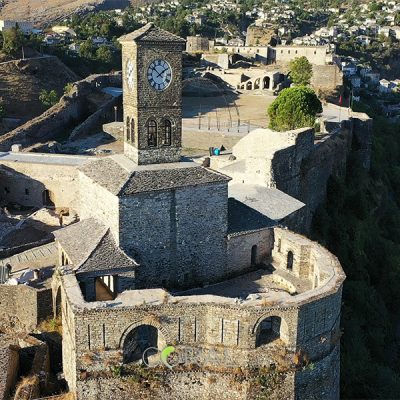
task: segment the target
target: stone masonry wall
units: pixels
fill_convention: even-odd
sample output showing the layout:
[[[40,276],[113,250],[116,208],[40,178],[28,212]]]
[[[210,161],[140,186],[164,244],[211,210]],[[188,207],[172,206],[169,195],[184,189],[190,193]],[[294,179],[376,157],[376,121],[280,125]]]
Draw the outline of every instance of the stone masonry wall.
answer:
[[[37,289],[24,285],[11,286],[5,285],[0,285],[0,328],[7,330],[11,328],[18,330],[29,331],[33,329],[43,320],[52,315],[51,310],[51,289]]]
[[[34,163],[7,161],[1,161],[0,172],[0,200],[3,205],[9,202],[15,202],[25,206],[43,207],[43,193],[47,188],[52,194],[52,199],[56,207],[68,207],[75,208],[77,204],[78,184],[78,174],[76,167],[65,165],[51,165],[38,163]],[[40,155],[35,156],[40,158]]]
[[[125,251],[136,259],[140,265],[137,275],[137,287],[150,287],[164,281],[164,287],[187,286],[196,282],[201,283],[214,281],[226,275],[226,252],[225,237],[227,230],[227,184],[212,184],[208,185],[190,186],[167,191],[139,194],[133,197],[120,197],[119,230],[120,244]]]

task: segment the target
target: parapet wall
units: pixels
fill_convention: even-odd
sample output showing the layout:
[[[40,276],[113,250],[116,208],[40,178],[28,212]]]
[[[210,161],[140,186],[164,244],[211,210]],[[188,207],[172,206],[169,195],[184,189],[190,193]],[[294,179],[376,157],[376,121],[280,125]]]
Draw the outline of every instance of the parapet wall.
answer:
[[[338,359],[330,357],[338,352],[337,338],[339,327],[342,285],[344,274],[336,258],[320,246],[299,235],[277,228],[275,232],[275,245],[272,257],[275,268],[286,271],[286,261],[289,250],[295,254],[292,275],[315,281],[317,286],[295,296],[283,295],[280,301],[268,300],[268,296],[262,299],[250,298],[239,302],[234,299],[209,295],[168,295],[163,289],[155,289],[124,292],[112,302],[84,302],[79,286],[74,275],[64,275],[61,279],[64,339],[64,371],[71,390],[77,390],[81,398],[93,399],[102,383],[89,381],[110,362],[118,364],[122,361],[125,345],[130,332],[143,325],[149,325],[157,329],[160,338],[164,344],[174,344],[182,350],[190,353],[194,364],[200,365],[205,377],[207,369],[220,368],[260,368],[276,362],[277,354],[283,349],[289,360],[298,351],[306,352],[320,372],[312,374],[295,373],[288,378],[291,383],[282,386],[281,390],[292,386],[291,395],[305,385],[313,388],[309,393],[326,393],[326,399],[338,399],[338,393],[329,393],[329,386],[337,379]],[[271,316],[281,319],[280,341],[260,347],[257,340],[261,322]],[[239,399],[254,398],[245,391],[238,393]],[[172,389],[172,394],[179,393],[183,383]],[[317,379],[325,381],[322,386]],[[192,387],[184,389],[193,392]]]

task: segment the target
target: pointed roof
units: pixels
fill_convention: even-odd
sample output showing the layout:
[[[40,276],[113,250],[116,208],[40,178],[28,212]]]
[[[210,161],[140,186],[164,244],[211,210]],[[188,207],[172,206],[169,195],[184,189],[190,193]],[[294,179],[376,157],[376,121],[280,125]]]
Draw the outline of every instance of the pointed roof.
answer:
[[[120,43],[129,42],[164,42],[179,43],[183,44],[186,43],[186,40],[182,38],[167,31],[163,30],[156,26],[152,23],[148,23],[148,24],[139,29],[135,31],[120,37],[118,40]]]
[[[141,166],[133,165],[132,170],[120,163],[125,160],[111,157],[107,157],[89,162],[78,169],[92,180],[113,194],[119,197],[124,197],[134,195],[138,193],[147,192],[168,190],[176,188],[201,185],[207,184],[229,182],[231,178],[219,172],[206,168],[194,163],[184,163],[184,162],[165,164],[158,164]]]
[[[134,259],[130,258],[124,251],[117,246],[109,228],[103,225],[93,218],[89,218],[55,232],[54,235],[57,241],[68,256],[75,272],[79,273],[121,269],[135,269],[138,265]]]

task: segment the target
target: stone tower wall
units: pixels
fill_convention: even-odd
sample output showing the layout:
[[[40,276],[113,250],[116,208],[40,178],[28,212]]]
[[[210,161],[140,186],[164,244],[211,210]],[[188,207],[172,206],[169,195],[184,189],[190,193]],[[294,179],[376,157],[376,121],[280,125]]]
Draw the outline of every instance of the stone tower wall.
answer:
[[[221,184],[200,185],[196,187],[190,186],[167,191],[139,194],[133,197],[120,197],[119,229],[120,246],[135,257],[141,266],[136,277],[137,281],[137,287],[150,286],[158,284],[163,281],[165,286],[187,286],[196,282],[201,283],[214,281],[226,275],[226,249],[225,238],[227,230],[227,183]]]
[[[125,154],[139,164],[145,164],[169,162],[176,162],[180,160],[180,152],[182,132],[181,120],[182,114],[182,101],[181,97],[182,87],[182,57],[181,46],[172,43],[156,44],[132,44],[124,42],[122,54],[123,76],[125,137],[127,128],[127,119],[134,119],[134,137],[131,142],[125,144]],[[172,80],[169,86],[163,91],[156,91],[149,84],[147,78],[147,70],[150,64],[157,59],[162,59],[168,62],[172,70]],[[158,139],[156,148],[149,148],[147,140],[147,123],[149,119],[155,119],[158,127]],[[172,135],[171,146],[162,147],[162,122],[166,117],[172,121]],[[126,68],[129,58],[135,68],[134,89],[129,89],[126,78]]]

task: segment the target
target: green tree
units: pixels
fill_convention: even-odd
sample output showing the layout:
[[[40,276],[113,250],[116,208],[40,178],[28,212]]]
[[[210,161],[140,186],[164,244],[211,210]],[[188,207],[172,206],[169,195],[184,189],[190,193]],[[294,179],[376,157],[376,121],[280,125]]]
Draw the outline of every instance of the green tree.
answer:
[[[104,63],[110,64],[113,60],[113,54],[110,48],[106,46],[100,46],[96,51],[96,58],[100,61]]]
[[[79,55],[84,58],[93,59],[94,57],[95,52],[95,48],[93,44],[91,39],[87,39],[86,41],[80,44],[79,51]]]
[[[289,65],[290,69],[290,77],[293,83],[297,85],[309,85],[313,74],[312,68],[311,64],[305,56],[301,56],[303,57],[298,57],[291,61]]]
[[[44,89],[40,92],[39,99],[45,107],[50,107],[54,105],[59,101],[59,97],[56,91],[54,90],[47,91]]]
[[[316,115],[322,112],[322,106],[320,101],[312,89],[304,86],[298,86],[296,87],[288,88],[281,91],[279,95],[270,106],[268,110],[268,114],[270,119],[270,128],[279,131],[290,130],[305,127],[310,127],[314,126]]]
[[[23,34],[21,30],[17,28],[12,28],[4,31],[3,32],[3,50],[6,54],[11,55],[15,54],[17,51],[21,49],[24,43],[24,38]]]

